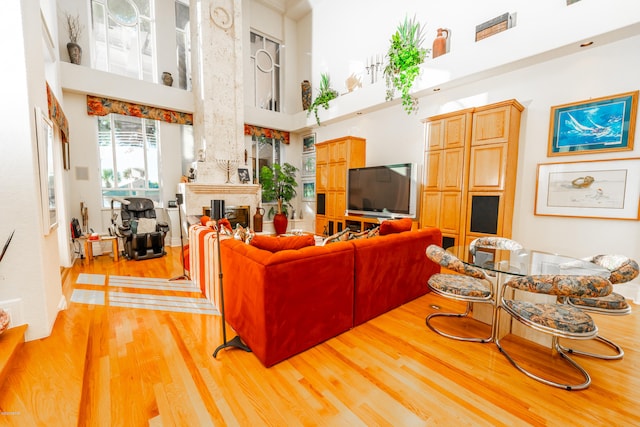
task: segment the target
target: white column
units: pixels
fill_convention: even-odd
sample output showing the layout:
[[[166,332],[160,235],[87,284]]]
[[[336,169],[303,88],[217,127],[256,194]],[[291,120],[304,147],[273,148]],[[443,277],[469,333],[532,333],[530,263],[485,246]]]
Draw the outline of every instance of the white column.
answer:
[[[237,162],[243,157],[244,147],[243,134],[244,128],[243,80],[241,0],[203,0],[200,4],[200,9],[196,11],[197,27],[195,36],[197,41],[193,46],[202,46],[196,62],[199,71],[195,73],[194,90],[196,97],[194,120],[196,135],[196,146],[204,151],[204,161],[197,163],[197,182],[205,184],[219,184],[227,182],[227,174],[219,163],[230,160],[232,182],[237,182]]]

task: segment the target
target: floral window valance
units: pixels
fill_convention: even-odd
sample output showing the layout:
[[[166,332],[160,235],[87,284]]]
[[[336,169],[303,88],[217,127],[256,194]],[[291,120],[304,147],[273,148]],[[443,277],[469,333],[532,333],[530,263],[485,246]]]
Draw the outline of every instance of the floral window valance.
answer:
[[[193,115],[190,113],[186,113],[122,101],[87,95],[87,114],[92,115],[103,116],[112,113],[150,119],[164,121],[168,123],[172,123],[186,125],[193,125]]]
[[[274,139],[279,139],[282,143],[286,144],[290,144],[290,133],[285,131],[276,130],[245,124],[244,127],[244,134],[249,135],[255,137],[262,137]]]
[[[58,126],[62,134],[62,142],[66,142],[69,141],[69,127],[67,119],[57,99],[51,90],[50,86],[46,82],[46,87],[48,107],[49,118],[55,122]]]

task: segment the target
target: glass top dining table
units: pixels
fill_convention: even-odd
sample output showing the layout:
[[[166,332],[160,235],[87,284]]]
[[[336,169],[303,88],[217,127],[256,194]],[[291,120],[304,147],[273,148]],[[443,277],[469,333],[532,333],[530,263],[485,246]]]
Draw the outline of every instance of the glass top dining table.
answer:
[[[494,272],[520,276],[531,275],[592,275],[608,277],[611,273],[606,269],[596,264],[577,258],[527,248],[514,250],[500,249],[489,247],[476,246],[473,254],[469,246],[448,248],[450,252],[464,254],[460,258],[464,263]]]
[[[577,275],[609,277],[610,273],[607,269],[596,264],[577,258],[527,248],[512,250],[475,245],[475,251],[471,251],[469,246],[447,248],[447,250],[455,254],[461,254],[460,258],[462,262],[495,273],[489,276],[496,276],[493,308],[489,314],[476,305],[483,306],[475,303],[473,317],[479,320],[492,325],[492,335],[494,342],[500,329],[496,324],[496,318],[500,301],[501,290],[510,276],[543,275]],[[544,344],[541,340],[537,342]],[[536,339],[530,337],[526,339]]]

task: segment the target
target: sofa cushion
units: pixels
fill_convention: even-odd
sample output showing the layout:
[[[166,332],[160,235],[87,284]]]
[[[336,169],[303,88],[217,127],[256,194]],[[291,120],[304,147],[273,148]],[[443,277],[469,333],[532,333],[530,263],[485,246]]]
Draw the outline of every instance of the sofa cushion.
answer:
[[[334,234],[328,237],[323,241],[322,246],[332,243],[343,241],[347,241],[349,238],[350,232],[349,228],[346,228],[341,231]]]
[[[403,219],[391,220],[385,220],[381,223],[380,228],[380,235],[384,236],[385,235],[403,232],[406,231],[410,231],[412,227],[412,220],[409,218],[401,218]]]
[[[251,240],[249,244],[258,248],[272,252],[277,252],[283,250],[295,250],[310,246],[315,246],[315,239],[313,235],[309,234],[308,235],[280,237],[257,235],[255,235]]]
[[[377,227],[367,230],[366,230],[359,232],[350,232],[349,235],[349,240],[360,239],[366,238],[364,239],[366,239],[375,237],[379,235],[379,226],[375,226]]]

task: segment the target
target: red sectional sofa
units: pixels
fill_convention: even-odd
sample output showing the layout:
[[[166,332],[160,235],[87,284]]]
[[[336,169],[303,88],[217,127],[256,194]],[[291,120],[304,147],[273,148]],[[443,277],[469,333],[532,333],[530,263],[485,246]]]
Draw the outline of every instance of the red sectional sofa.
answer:
[[[272,253],[233,239],[221,240],[221,253],[224,278],[225,312],[226,320],[267,368],[428,292],[427,281],[431,275],[439,272],[440,267],[426,258],[425,251],[430,244],[441,244],[442,237],[439,229],[428,228],[366,239],[353,240]]]

